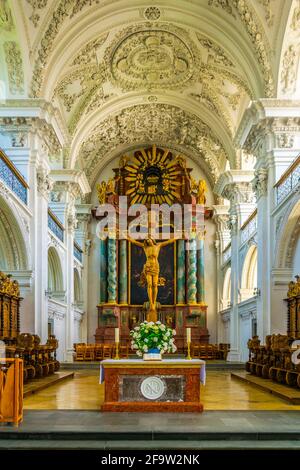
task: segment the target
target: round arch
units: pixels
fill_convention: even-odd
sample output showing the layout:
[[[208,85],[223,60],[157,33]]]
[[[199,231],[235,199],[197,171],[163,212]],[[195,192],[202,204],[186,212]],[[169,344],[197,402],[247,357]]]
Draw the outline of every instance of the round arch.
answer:
[[[231,267],[228,267],[225,273],[224,278],[223,284],[222,301],[223,308],[224,310],[230,306],[231,300]]]
[[[297,243],[299,239],[300,235],[300,202],[298,194],[296,194],[291,203],[290,208],[286,213],[286,214],[281,221],[281,228],[278,235],[275,252],[274,268],[284,268],[291,269],[293,265],[294,256],[296,249]]]
[[[50,247],[48,250],[48,291],[52,293],[61,292],[64,290],[63,281],[63,277],[60,259],[58,253],[54,247]]]
[[[78,303],[82,302],[82,293],[81,278],[79,272],[77,268],[74,268],[74,300],[75,304],[80,304]]]
[[[257,287],[257,249],[256,245],[251,245],[248,250],[245,257],[243,265],[241,280],[241,289],[242,299],[240,300],[245,300],[253,296],[254,289]]]
[[[9,271],[25,270],[28,269],[28,253],[27,253],[25,240],[22,231],[16,218],[12,210],[5,200],[5,199],[0,196],[0,270]]]

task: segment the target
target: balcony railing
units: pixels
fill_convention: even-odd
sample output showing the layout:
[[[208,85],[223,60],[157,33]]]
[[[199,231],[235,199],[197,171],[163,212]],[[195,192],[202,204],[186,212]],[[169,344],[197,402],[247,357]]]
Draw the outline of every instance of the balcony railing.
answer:
[[[231,243],[229,243],[229,244],[225,249],[223,252],[223,263],[226,263],[231,257]]]
[[[281,203],[294,189],[300,182],[300,154],[296,159],[285,172],[281,177],[274,187],[276,191],[276,201],[277,205]]]
[[[62,224],[50,209],[48,209],[48,227],[51,231],[57,238],[63,242],[64,242],[64,227]]]
[[[75,242],[74,243],[74,257],[79,261],[82,263],[82,258],[83,252],[79,245]]]
[[[27,205],[27,198],[28,184],[14,165],[10,160],[4,153],[1,149],[0,152],[0,178],[18,197],[23,203]]]
[[[249,240],[256,233],[257,229],[257,209],[254,210],[254,211],[248,218],[241,227],[241,244],[242,244]]]

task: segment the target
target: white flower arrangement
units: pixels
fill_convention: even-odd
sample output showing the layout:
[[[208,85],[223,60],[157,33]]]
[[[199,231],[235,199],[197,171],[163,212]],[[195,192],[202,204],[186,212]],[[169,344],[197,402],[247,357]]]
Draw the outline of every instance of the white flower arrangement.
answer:
[[[175,353],[177,349],[174,343],[175,341],[173,337],[176,333],[176,331],[171,329],[171,328],[162,324],[159,321],[155,323],[145,321],[131,331],[130,332],[132,339],[131,345],[133,350],[136,350],[137,355],[141,356],[145,353],[149,352],[154,349],[158,349],[162,353],[166,352],[171,353]]]

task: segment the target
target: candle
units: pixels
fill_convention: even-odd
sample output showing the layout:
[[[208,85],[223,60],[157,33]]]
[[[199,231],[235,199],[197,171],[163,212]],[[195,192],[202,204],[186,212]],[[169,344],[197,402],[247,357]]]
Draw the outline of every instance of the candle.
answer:
[[[115,328],[115,343],[119,343],[119,328]]]
[[[187,342],[190,343],[191,343],[191,328],[187,328],[186,330],[187,338]]]

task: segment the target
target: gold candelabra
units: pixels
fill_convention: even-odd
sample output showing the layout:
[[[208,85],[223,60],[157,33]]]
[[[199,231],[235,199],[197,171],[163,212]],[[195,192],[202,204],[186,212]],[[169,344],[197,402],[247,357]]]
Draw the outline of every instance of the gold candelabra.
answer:
[[[190,354],[190,349],[191,343],[189,340],[187,343],[187,359],[189,360],[193,359],[192,358]]]
[[[114,359],[117,360],[121,359],[120,358],[119,353],[119,342],[114,343],[116,344],[115,349],[115,355]]]

